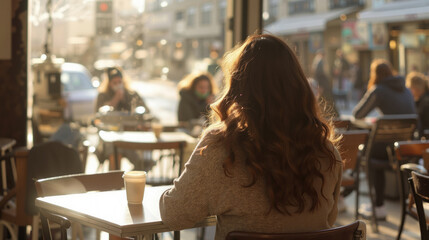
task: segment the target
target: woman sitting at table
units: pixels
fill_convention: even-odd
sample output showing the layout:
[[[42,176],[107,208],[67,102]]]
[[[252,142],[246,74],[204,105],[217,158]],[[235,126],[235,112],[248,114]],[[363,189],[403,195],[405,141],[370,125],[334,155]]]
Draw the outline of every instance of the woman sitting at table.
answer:
[[[209,112],[209,106],[214,100],[215,95],[217,92],[217,88],[215,83],[212,77],[209,73],[191,73],[181,80],[178,86],[179,90],[180,98],[178,109],[178,121],[183,124],[188,125],[186,126],[192,125],[193,122],[197,123],[202,120],[205,121]]]
[[[173,188],[165,192],[160,200],[161,215],[163,222],[173,230],[191,227],[209,215],[217,215],[216,239],[224,239],[227,233],[234,230],[257,232],[301,232],[331,228],[337,217],[337,202],[339,194],[342,171],[341,159],[333,143],[332,127],[324,120],[314,95],[296,56],[287,44],[275,36],[264,34],[251,36],[240,46],[238,46],[224,57],[223,68],[227,85],[223,96],[211,106],[213,114],[218,120],[208,127],[186,166],[185,170],[175,182]]]
[[[100,91],[97,98],[96,107],[96,112],[98,112],[101,107],[106,105],[113,107],[113,111],[126,111],[131,112],[135,107],[139,106],[143,106],[145,109],[145,113],[149,113],[150,111],[144,101],[139,95],[138,93],[133,91],[129,89],[128,84],[123,76],[121,69],[118,67],[110,67],[106,69],[107,79],[109,81],[104,80],[101,87],[100,85]]]
[[[132,112],[137,107],[142,105],[145,109],[145,113],[150,113],[149,109],[137,92],[130,90],[121,70],[119,67],[110,67],[106,69],[107,81],[103,81],[104,85],[100,86],[101,91],[99,93],[96,104],[96,111],[99,111],[100,108],[107,105],[113,107],[113,111],[123,111]],[[129,150],[122,150],[121,148],[119,154],[125,157],[133,163],[134,169],[147,171],[151,170],[155,163],[151,158],[151,154],[139,151]],[[104,148],[104,144],[100,143],[96,152],[98,158],[101,164],[106,158],[110,158],[111,165],[113,162],[113,151],[112,147]],[[114,166],[114,168],[119,168],[119,166]]]
[[[353,114],[356,119],[361,119],[366,117],[372,110],[377,109],[384,115],[393,114],[415,114],[416,111],[412,94],[405,86],[405,79],[401,76],[394,76],[390,63],[382,59],[376,59],[371,63],[370,70],[370,77],[367,88],[367,91],[363,97],[353,110]],[[387,214],[384,204],[384,197],[385,179],[384,170],[376,169],[370,169],[372,176],[374,176],[375,200],[375,211],[377,219],[385,219]],[[380,145],[373,148],[371,157],[388,160],[388,158],[385,145]],[[364,204],[359,209],[360,213],[366,216],[372,216],[371,205]]]

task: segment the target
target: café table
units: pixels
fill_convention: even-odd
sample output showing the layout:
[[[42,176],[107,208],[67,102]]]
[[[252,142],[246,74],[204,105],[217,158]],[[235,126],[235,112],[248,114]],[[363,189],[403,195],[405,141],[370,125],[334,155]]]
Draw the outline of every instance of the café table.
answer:
[[[188,134],[184,132],[161,132],[160,138],[156,138],[154,133],[151,131],[107,131],[101,130],[98,135],[105,145],[102,149],[106,149],[107,145],[111,144],[116,141],[123,141],[141,143],[153,143],[160,142],[179,141],[183,141],[187,143],[186,147],[184,150],[184,160],[187,161],[192,153],[195,147],[198,142],[198,139],[193,137]],[[120,166],[118,162],[115,166]]]
[[[108,191],[98,192],[91,192],[56,196],[42,197],[37,198],[35,203],[37,207],[49,212],[63,216],[69,219],[80,223],[120,237],[131,237],[151,239],[152,234],[171,231],[162,221],[160,216],[159,201],[163,192],[172,186],[164,186],[156,187],[146,186],[142,204],[128,204],[125,190]],[[193,227],[200,227],[216,225],[216,216],[209,216]]]

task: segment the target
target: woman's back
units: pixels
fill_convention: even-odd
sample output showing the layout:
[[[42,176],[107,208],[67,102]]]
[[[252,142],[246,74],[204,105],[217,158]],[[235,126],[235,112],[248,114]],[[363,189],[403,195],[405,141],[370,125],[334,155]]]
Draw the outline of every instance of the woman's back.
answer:
[[[400,76],[392,76],[381,81],[364,95],[364,96],[357,106],[355,107],[354,114],[355,118],[363,118],[371,111],[375,108],[379,109],[383,115],[396,114],[412,114],[416,113],[414,101],[413,97],[410,91],[405,87],[405,83],[404,79]]]
[[[174,229],[181,229],[194,226],[193,220],[202,218],[209,215],[217,215],[216,239],[225,239],[226,234],[232,230],[255,232],[299,232],[317,230],[329,228],[334,224],[337,213],[337,202],[341,180],[342,168],[341,163],[336,164],[333,170],[329,170],[329,159],[321,159],[321,167],[325,180],[323,194],[326,198],[321,198],[319,207],[313,212],[309,212],[309,206],[301,213],[289,215],[281,213],[274,209],[270,209],[270,203],[265,194],[265,183],[260,178],[252,187],[243,187],[249,184],[251,178],[246,170],[246,166],[243,153],[236,152],[236,164],[233,169],[231,177],[227,177],[221,167],[227,155],[226,149],[219,145],[215,146],[211,145],[203,150],[203,155],[195,153],[187,164],[185,172],[175,183],[175,189],[166,194],[165,199],[161,204],[161,215],[164,223]],[[212,141],[215,136],[209,134],[202,141],[196,149]],[[314,184],[316,189],[321,189],[321,182],[319,178]],[[186,218],[178,218],[174,216],[188,213]],[[295,212],[297,208],[289,207],[290,212]],[[168,201],[168,198],[175,198],[174,202]],[[340,160],[337,151],[335,156]],[[199,208],[200,204],[207,207]],[[205,189],[199,189],[200,184]],[[183,204],[176,204],[183,201]]]

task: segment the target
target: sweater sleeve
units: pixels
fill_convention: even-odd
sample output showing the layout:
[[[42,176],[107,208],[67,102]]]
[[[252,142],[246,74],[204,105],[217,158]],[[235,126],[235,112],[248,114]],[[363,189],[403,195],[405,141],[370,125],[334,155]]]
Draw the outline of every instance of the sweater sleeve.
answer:
[[[204,138],[195,149],[190,159],[185,166],[185,170],[179,178],[174,181],[174,186],[170,189],[163,193],[160,199],[160,210],[162,221],[172,230],[188,228],[192,227],[209,215],[209,203],[211,184],[208,184],[210,175],[208,171],[206,162],[211,160],[208,158],[200,154],[200,147],[205,145]]]
[[[335,156],[338,162],[335,167],[336,169],[336,173],[335,171],[337,181],[336,182],[335,188],[333,193],[334,197],[334,206],[328,216],[328,222],[329,226],[333,227],[337,217],[338,213],[338,204],[342,179],[342,175],[343,169],[341,157],[337,149],[335,149]]]
[[[366,92],[364,96],[359,102],[356,106],[353,111],[353,116],[358,119],[361,119],[366,117],[373,109],[377,107],[377,105],[376,88]]]

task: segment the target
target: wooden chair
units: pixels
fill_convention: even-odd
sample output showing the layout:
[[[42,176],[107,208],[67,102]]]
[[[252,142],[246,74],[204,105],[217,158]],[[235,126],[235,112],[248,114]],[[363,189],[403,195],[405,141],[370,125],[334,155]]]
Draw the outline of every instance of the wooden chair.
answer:
[[[412,194],[409,190],[407,186],[406,180],[411,176],[411,171],[417,171],[422,174],[426,174],[427,172],[425,168],[417,164],[407,162],[414,160],[418,160],[422,158],[425,150],[429,148],[429,140],[421,141],[415,140],[417,141],[404,141],[396,142],[394,146],[395,155],[391,157],[391,161],[392,167],[395,170],[399,187],[401,207],[401,222],[398,231],[397,239],[400,239],[403,228],[405,221],[406,216],[408,215],[417,220],[417,212],[415,208],[414,201]]]
[[[37,178],[54,176],[60,174],[74,173],[82,171],[82,165],[78,153],[58,142],[50,142],[38,145],[29,150],[25,148],[21,148],[15,151],[13,155],[16,163],[16,181],[15,185],[3,198],[0,202],[1,215],[0,216],[2,223],[9,225],[8,229],[16,233],[19,228],[19,234],[14,234],[20,237],[26,235],[25,227],[32,224],[32,240],[38,239],[38,232],[39,222],[38,213],[35,209],[34,202],[36,196],[36,192],[34,185],[33,178]],[[12,199],[16,199],[10,204]]]
[[[170,141],[166,142],[160,141],[153,143],[142,143],[134,142],[118,141],[113,142],[114,147],[115,165],[120,167],[120,157],[118,153],[118,149],[145,150],[151,150],[149,151],[157,150],[162,151],[167,150],[170,152],[167,154],[161,153],[159,159],[157,163],[159,171],[158,176],[151,176],[149,175],[146,181],[147,184],[152,186],[169,185],[173,184],[173,180],[179,176],[182,172],[184,163],[183,156],[186,143],[185,141]],[[170,161],[171,165],[164,166],[163,163],[166,161]],[[156,173],[152,173],[155,175]]]
[[[366,224],[362,221],[356,221],[353,223],[348,225],[322,230],[310,232],[298,233],[257,233],[243,232],[235,231],[228,233],[225,240],[316,240],[314,239],[321,240],[366,240]]]
[[[8,161],[15,161],[16,167],[16,180],[14,186],[6,191],[3,192],[4,194],[0,201],[0,240],[3,236],[3,225],[7,228],[11,235],[12,240],[20,238],[26,239],[26,227],[32,225],[33,220],[33,216],[28,214],[25,210],[26,208],[27,190],[26,192],[27,166],[28,150],[25,148],[19,148],[10,154],[1,158],[1,162]]]
[[[415,114],[405,114],[401,115],[386,115],[379,118],[372,127],[365,152],[365,161],[363,161],[368,182],[368,189],[372,208],[371,225],[375,233],[378,232],[378,222],[375,215],[375,203],[373,185],[373,179],[368,169],[379,169],[387,171],[392,169],[386,149],[392,149],[395,142],[400,141],[405,141],[413,139],[415,130],[416,130],[418,116]],[[375,157],[380,149],[383,149],[383,153],[385,150],[385,159],[379,159]]]
[[[421,240],[429,240],[429,232],[427,223],[426,218],[427,220],[422,202],[429,203],[429,176],[423,175],[416,172],[411,173],[412,176],[409,181],[415,202],[417,210],[420,229],[421,235]]]
[[[1,171],[1,176],[0,181],[1,185],[0,187],[1,191],[0,193],[2,196],[5,195],[7,190],[11,188],[10,186],[14,184],[16,180],[16,167],[14,159],[14,158],[10,156],[13,155],[13,148],[16,144],[16,140],[9,138],[0,138],[0,156],[2,159],[0,167]]]
[[[40,179],[35,182],[35,186],[39,197],[43,197],[57,195],[62,195],[80,193],[91,191],[104,191],[121,189],[125,186],[122,177],[124,171],[110,171],[110,172],[91,174],[75,174],[49,178]],[[41,211],[40,214],[42,225],[42,232],[45,240],[52,239],[49,225],[50,221],[59,224],[61,231],[62,239],[67,239],[67,235],[63,238],[66,229],[70,227],[70,221],[64,217],[46,212]],[[75,239],[76,231],[77,230],[81,231],[80,225],[76,223],[72,223],[72,239]],[[97,240],[100,236],[99,231],[97,231]],[[80,233],[80,240],[83,236],[83,233]]]
[[[50,229],[49,222],[57,224],[60,228],[61,240],[67,240],[67,229],[71,227],[71,222],[66,218],[62,216],[55,214],[50,213],[44,210],[40,209],[40,217],[42,225],[42,229],[43,239],[46,240],[53,240],[52,235]]]
[[[350,131],[339,132],[342,136],[339,146],[339,151],[344,164],[343,168],[344,172],[342,181],[341,185],[343,189],[342,190],[342,195],[345,197],[354,191],[356,192],[355,209],[355,218],[357,219],[358,215],[359,201],[359,187],[360,163],[363,147],[366,143],[368,138],[369,132],[368,130],[348,130]]]

